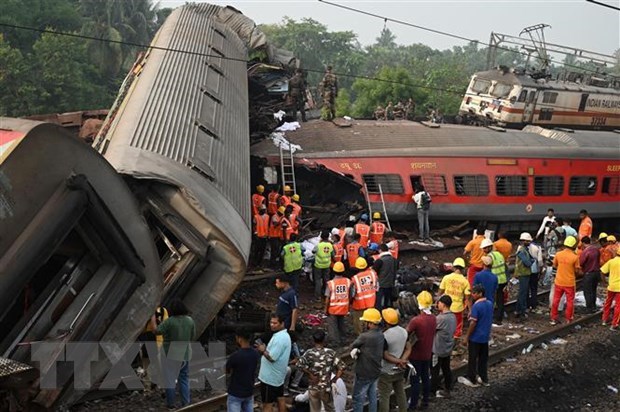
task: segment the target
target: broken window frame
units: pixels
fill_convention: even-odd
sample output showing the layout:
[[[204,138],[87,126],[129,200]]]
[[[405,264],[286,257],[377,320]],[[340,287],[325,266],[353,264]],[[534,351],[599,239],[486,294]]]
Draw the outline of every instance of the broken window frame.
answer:
[[[596,194],[597,188],[597,176],[571,176],[569,183],[569,196],[592,196]]]

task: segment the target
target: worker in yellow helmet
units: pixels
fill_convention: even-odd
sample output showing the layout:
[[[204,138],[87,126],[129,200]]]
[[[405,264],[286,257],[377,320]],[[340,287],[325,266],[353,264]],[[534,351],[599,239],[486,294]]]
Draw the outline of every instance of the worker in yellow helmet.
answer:
[[[384,234],[386,231],[386,225],[382,222],[381,212],[374,212],[372,217],[373,221],[370,227],[370,234],[369,238],[371,243],[375,243],[379,245],[383,244]]]
[[[291,197],[293,193],[293,191],[291,187],[287,185],[285,185],[283,189],[283,195],[281,195],[279,200],[280,202],[280,206],[284,206],[284,207],[288,206],[291,202]]]
[[[354,274],[351,279],[355,291],[351,306],[353,313],[353,323],[354,329],[357,334],[361,333],[364,325],[359,321],[361,313],[369,308],[374,308],[376,301],[376,295],[379,288],[378,279],[376,273],[372,268],[368,268],[366,259],[362,257],[358,257],[355,261],[354,267],[349,270]]]
[[[265,205],[266,207],[266,199],[264,195],[263,194],[265,189],[263,185],[259,185],[256,187],[256,191],[257,192],[252,195],[252,216],[253,216],[257,215],[261,207],[261,206]]]
[[[452,303],[450,309],[454,314],[457,320],[457,326],[454,338],[460,338],[462,334],[463,324],[463,312],[466,305],[470,310],[471,306],[471,303],[469,299],[470,293],[470,286],[468,281],[464,274],[465,262],[463,258],[458,257],[452,262],[453,270],[451,274],[444,276],[440,284],[439,291],[440,295],[446,294],[450,296],[452,300]]]
[[[574,303],[576,284],[576,278],[581,272],[581,268],[579,262],[579,258],[575,250],[578,242],[576,237],[572,236],[567,236],[563,243],[564,248],[554,256],[553,267],[557,269],[553,290],[553,294],[551,312],[551,325],[556,325],[558,322],[558,310],[560,301],[562,296],[566,294],[566,306],[564,314],[565,318],[569,322],[573,321],[574,309]]]
[[[354,290],[352,286],[351,280],[345,277],[345,265],[341,262],[337,262],[333,264],[332,272],[334,276],[333,279],[328,281],[325,291],[325,312],[328,317],[328,328],[331,344],[337,347],[345,346],[346,335],[345,320],[349,312],[350,301],[353,296]]]

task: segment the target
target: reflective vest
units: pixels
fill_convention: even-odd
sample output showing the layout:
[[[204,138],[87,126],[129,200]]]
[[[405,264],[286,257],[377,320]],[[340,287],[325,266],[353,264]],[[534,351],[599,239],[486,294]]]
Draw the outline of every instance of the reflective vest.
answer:
[[[270,219],[269,233],[269,237],[272,238],[281,238],[282,234],[282,230],[280,224],[282,218],[279,214],[274,214]]]
[[[337,243],[333,245],[335,255],[334,255],[332,263],[337,262],[342,262],[343,260],[344,253],[344,249],[340,243]]]
[[[346,235],[345,229],[337,229],[339,230],[340,242],[339,242],[342,247],[345,247]]]
[[[389,251],[392,256],[396,259],[398,259],[399,251],[399,241],[395,239],[391,242],[393,242],[393,248],[390,248]]]
[[[283,260],[284,272],[289,273],[301,269],[303,265],[303,258],[301,249],[301,245],[297,242],[292,242],[287,244],[283,248],[283,253],[284,251]]]
[[[373,307],[375,306],[376,296],[376,292],[378,288],[378,282],[376,274],[373,269],[367,269],[353,276],[352,281],[355,287],[355,296],[351,307],[355,310],[362,310]]]
[[[386,227],[382,222],[373,222],[370,228],[370,242],[379,244],[383,243],[383,238]]]
[[[291,213],[288,218],[291,224],[290,230],[292,234],[293,233],[298,234],[299,232],[299,222],[297,219],[298,215],[294,213]]]
[[[367,224],[359,223],[354,226],[354,232],[361,235],[360,243],[363,247],[367,247],[368,245],[369,236],[370,228]]]
[[[358,243],[351,243],[346,246],[346,250],[348,259],[349,267],[354,268],[356,259],[359,257],[359,252],[360,244]]]
[[[302,207],[298,203],[292,202],[291,204],[293,209],[293,213],[294,213],[299,217],[301,217],[302,213]]]
[[[276,192],[270,192],[268,196],[268,203],[267,208],[269,216],[270,215],[275,215],[277,212],[278,206],[278,202],[279,194]]]
[[[255,232],[258,238],[267,238],[269,234],[269,223],[270,219],[269,215],[265,214],[261,215],[257,213],[254,217],[255,223]]]
[[[321,241],[317,246],[317,253],[316,251],[314,266],[319,269],[325,269],[330,267],[331,262],[332,258],[333,246],[331,243]]]
[[[286,217],[282,217],[280,221],[281,229],[280,233],[280,237],[281,239],[290,240],[290,236],[292,232],[293,228],[293,224],[292,226],[290,219]]]
[[[259,211],[260,206],[264,204],[265,202],[265,197],[260,194],[256,193],[252,195],[252,207],[253,215],[257,215]]]
[[[290,196],[282,195],[279,200],[280,204],[280,206],[282,206],[286,207],[291,204]]]
[[[351,282],[348,278],[338,276],[327,282],[327,287],[330,293],[329,298],[328,314],[333,315],[339,315],[344,316],[348,314],[349,310],[349,301]]]
[[[492,265],[491,272],[497,276],[498,280],[498,284],[504,284],[507,282],[505,261],[503,255],[498,251],[492,251],[489,255],[492,259]]]

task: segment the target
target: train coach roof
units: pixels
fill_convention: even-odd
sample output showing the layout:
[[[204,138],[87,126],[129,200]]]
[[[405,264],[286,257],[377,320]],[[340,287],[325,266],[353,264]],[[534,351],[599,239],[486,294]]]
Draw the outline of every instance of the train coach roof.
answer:
[[[474,75],[478,78],[510,84],[519,84],[523,86],[541,89],[546,89],[563,90],[581,92],[593,92],[611,94],[620,94],[620,91],[615,88],[594,86],[572,82],[555,80],[535,80],[528,75],[518,74],[507,72],[505,73],[499,70],[490,70],[488,71],[478,72]]]
[[[508,129],[502,132],[482,127],[443,124],[437,128],[428,127],[416,122],[404,121],[388,121],[354,120],[351,127],[339,127],[330,122],[317,120],[303,123],[300,130],[286,132],[285,137],[294,144],[301,146],[302,150],[295,153],[296,157],[311,158],[359,157],[438,156],[493,156],[563,158],[569,157],[586,158],[620,158],[620,134],[612,132],[576,131],[571,133],[528,126],[522,131]],[[252,146],[252,155],[267,157],[279,154],[277,147],[270,139]]]

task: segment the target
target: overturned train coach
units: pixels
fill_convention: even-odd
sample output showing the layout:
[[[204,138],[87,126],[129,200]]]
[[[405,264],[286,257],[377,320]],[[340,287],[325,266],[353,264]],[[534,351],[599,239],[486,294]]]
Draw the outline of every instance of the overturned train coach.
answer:
[[[122,86],[121,91],[92,148],[53,125],[14,119],[1,119],[0,220],[0,336],[2,362],[16,362],[15,371],[26,371],[32,365],[42,372],[53,367],[62,354],[51,355],[46,363],[32,363],[31,342],[101,341],[116,344],[118,358],[142,331],[157,305],[179,298],[190,308],[199,336],[207,327],[243,278],[251,241],[249,167],[248,93],[246,65],[248,45],[238,33],[252,21],[231,9],[205,4],[190,4],[175,10],[157,33],[152,47],[135,65]],[[34,386],[35,402],[47,408],[73,404],[88,390],[74,386],[73,366],[70,362],[58,370],[57,390],[43,390]],[[106,360],[92,364],[90,380],[95,386],[112,366]],[[11,373],[7,372],[6,386],[11,387]],[[6,377],[0,372],[0,388]]]
[[[576,131],[569,133],[530,125],[521,131],[458,125],[423,124],[405,121],[384,122],[360,120],[347,127],[339,127],[331,123],[320,121],[305,122],[301,129],[286,133],[286,140],[301,147],[294,154],[294,161],[297,168],[321,171],[327,169],[349,179],[336,179],[343,185],[345,181],[367,193],[372,210],[382,210],[382,199],[390,220],[408,220],[416,218],[416,207],[412,201],[415,185],[421,183],[432,196],[431,219],[448,221],[470,219],[500,222],[532,222],[542,218],[551,206],[560,216],[576,216],[580,209],[586,209],[598,219],[620,217],[620,133],[600,131]],[[271,140],[252,147],[252,155],[264,159],[267,165],[278,165],[280,161],[278,148]],[[343,189],[332,189],[341,193],[352,193]],[[313,189],[320,192],[322,187]]]

